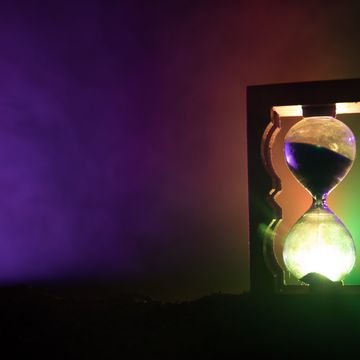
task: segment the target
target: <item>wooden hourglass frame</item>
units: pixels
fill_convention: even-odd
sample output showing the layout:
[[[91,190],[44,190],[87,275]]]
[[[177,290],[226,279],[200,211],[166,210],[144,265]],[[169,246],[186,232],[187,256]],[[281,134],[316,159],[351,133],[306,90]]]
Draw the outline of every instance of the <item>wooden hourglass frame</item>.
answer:
[[[274,239],[272,235],[282,217],[282,209],[274,199],[281,190],[281,181],[275,171],[271,151],[273,145],[281,126],[281,117],[302,116],[302,105],[336,104],[337,114],[349,114],[360,113],[360,79],[339,80],[248,86],[247,91],[247,125],[249,218],[250,274],[250,289],[252,293],[300,293],[309,291],[309,287],[296,285],[286,285],[284,279],[284,271],[278,262],[274,250]],[[345,285],[341,287],[341,292],[360,292],[360,286]],[[270,231],[260,231],[265,227]]]

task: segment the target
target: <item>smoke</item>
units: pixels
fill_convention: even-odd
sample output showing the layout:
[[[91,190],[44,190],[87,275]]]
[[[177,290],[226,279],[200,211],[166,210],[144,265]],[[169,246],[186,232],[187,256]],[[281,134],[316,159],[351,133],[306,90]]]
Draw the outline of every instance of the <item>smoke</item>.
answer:
[[[284,5],[280,2],[210,2],[206,5],[183,1],[149,3],[145,1],[111,2],[94,1],[86,2],[19,2],[10,3],[2,8],[0,27],[0,182],[1,195],[0,218],[0,280],[6,282],[90,276],[117,277],[137,282],[138,286],[160,296],[190,297],[217,290],[238,292],[246,288],[248,280],[245,86],[253,83],[308,80],[337,77],[346,62],[346,47],[339,57],[332,54],[333,32],[340,33],[331,26],[337,14],[335,5],[323,13],[315,4]],[[316,22],[309,16],[317,11]]]

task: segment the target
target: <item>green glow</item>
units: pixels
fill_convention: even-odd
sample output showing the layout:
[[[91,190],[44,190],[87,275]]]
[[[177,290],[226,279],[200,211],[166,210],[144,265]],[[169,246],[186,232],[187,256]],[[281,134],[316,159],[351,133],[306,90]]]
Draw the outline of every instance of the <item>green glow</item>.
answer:
[[[354,162],[352,169],[344,180],[340,184],[335,191],[330,194],[328,201],[330,208],[334,210],[339,217],[346,225],[353,237],[357,249],[360,249],[360,232],[359,209],[360,189],[359,185],[360,181],[360,163],[357,158]],[[360,134],[360,114],[348,114],[346,115],[339,115],[338,118],[351,128],[354,134]],[[360,260],[358,256],[356,260],[354,267],[350,274],[346,277],[345,284],[352,285],[360,285]],[[357,145],[357,154],[360,151],[358,146],[360,142],[358,140]]]
[[[314,207],[307,211],[302,217],[293,227],[290,231],[285,240],[283,254],[285,264],[287,268],[295,277],[299,279],[312,272],[321,274],[333,281],[338,281],[343,279],[353,268],[355,261],[355,246],[352,237],[346,228],[341,222],[337,216],[325,208],[319,207]]]

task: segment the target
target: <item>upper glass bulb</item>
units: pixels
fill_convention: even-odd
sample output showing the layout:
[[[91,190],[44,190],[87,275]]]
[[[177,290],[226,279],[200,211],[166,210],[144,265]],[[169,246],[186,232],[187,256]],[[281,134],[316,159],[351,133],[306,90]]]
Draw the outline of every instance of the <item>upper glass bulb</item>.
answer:
[[[356,144],[354,135],[350,129],[342,122],[330,116],[316,116],[305,118],[293,126],[285,136],[285,153],[286,161],[290,169],[298,180],[307,188],[314,197],[320,197],[328,193],[343,179],[350,169],[355,158],[356,150]]]

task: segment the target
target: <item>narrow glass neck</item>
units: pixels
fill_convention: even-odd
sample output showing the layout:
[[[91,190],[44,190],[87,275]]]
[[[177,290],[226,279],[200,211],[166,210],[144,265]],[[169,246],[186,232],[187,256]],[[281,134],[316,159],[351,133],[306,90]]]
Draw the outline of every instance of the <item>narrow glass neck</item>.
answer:
[[[313,199],[312,208],[317,208],[319,207],[327,209],[328,208],[327,201],[327,193],[321,195],[317,195],[313,196]]]

